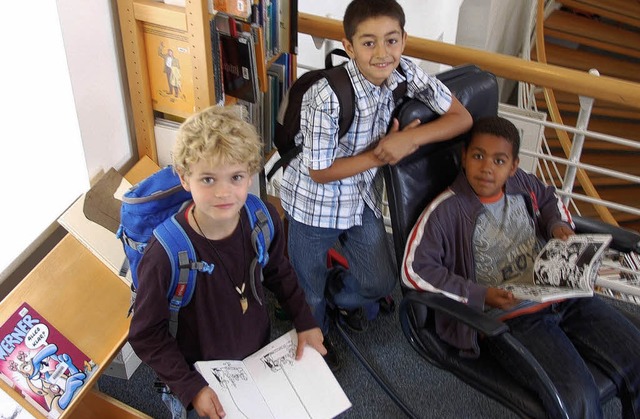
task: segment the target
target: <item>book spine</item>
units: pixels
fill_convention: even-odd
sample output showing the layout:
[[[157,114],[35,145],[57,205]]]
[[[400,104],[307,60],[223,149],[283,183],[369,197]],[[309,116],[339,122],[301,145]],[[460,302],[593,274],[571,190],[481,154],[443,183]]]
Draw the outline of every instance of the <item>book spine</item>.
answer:
[[[289,51],[293,54],[298,54],[298,0],[290,0],[290,21],[290,29],[289,34],[290,38],[289,42],[290,46],[290,50]]]
[[[210,19],[210,31],[212,54],[212,59],[214,79],[214,95],[216,104],[223,104],[225,99],[224,94],[224,90],[222,80],[222,69],[220,49],[220,39],[218,30],[215,24],[215,19]]]

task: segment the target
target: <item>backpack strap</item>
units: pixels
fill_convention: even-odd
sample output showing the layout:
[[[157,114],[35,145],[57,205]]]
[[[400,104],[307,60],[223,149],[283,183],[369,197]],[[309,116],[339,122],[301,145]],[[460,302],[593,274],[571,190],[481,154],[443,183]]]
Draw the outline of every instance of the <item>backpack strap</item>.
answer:
[[[355,93],[345,65],[335,67],[324,70],[324,74],[330,86],[337,96],[339,105],[339,117],[338,121],[339,129],[338,138],[342,138],[348,131],[353,121],[355,100]]]
[[[254,297],[261,305],[262,303],[257,293],[256,284],[256,274],[257,266],[264,268],[269,261],[268,251],[274,235],[274,228],[273,221],[266,205],[261,199],[252,194],[248,194],[246,202],[244,207],[247,213],[251,229],[251,241],[256,255],[252,261],[249,269],[250,275],[250,285]],[[259,269],[260,282],[263,281],[262,269]]]
[[[196,275],[198,271],[212,273],[215,265],[196,260],[196,255],[191,241],[176,219],[174,215],[162,223],[154,230],[153,234],[162,245],[167,253],[171,264],[171,284],[168,291],[167,298],[169,300],[170,318],[169,326],[171,335],[175,337],[177,332],[179,308],[189,303],[196,285]]]

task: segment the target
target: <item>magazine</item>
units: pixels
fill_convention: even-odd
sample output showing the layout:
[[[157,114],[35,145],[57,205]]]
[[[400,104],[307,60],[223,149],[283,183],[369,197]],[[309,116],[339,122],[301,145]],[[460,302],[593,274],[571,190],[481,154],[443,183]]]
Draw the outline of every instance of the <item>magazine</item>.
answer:
[[[200,361],[194,365],[216,393],[226,413],[225,419],[244,418],[261,418],[296,419],[309,418],[318,419],[333,418],[351,407],[350,402],[320,354],[310,347],[306,347],[302,359],[295,360],[297,337],[295,330],[291,330],[255,353],[241,361]]]
[[[502,284],[501,288],[511,291],[515,297],[519,299],[543,302],[568,298],[589,297],[593,296],[595,281],[597,277],[602,255],[612,239],[611,235],[600,234],[592,235],[572,235],[567,240],[553,239],[549,240],[537,257],[534,263],[534,273],[531,283],[513,282]]]
[[[80,390],[84,387],[87,380],[96,370],[96,364],[66,338],[45,319],[26,303],[23,303],[0,328],[1,343],[0,348],[0,376],[7,384],[15,389],[44,416],[48,418],[58,418],[73,401]]]

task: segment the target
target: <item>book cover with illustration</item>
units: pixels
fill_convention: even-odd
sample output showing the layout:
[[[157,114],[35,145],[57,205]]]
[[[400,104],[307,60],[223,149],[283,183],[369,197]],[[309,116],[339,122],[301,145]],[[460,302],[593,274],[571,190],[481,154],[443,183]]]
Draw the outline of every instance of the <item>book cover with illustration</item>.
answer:
[[[550,301],[566,298],[588,297],[593,296],[595,283],[603,253],[607,248],[612,239],[611,235],[601,234],[585,235],[571,235],[567,240],[553,239],[549,240],[537,257],[534,263],[534,274],[531,283],[516,282],[512,283],[506,283],[500,286],[513,293],[516,298],[541,302]]]
[[[144,22],[143,27],[144,40],[147,59],[147,63],[152,102],[152,106],[155,111],[166,113],[185,118],[194,113],[195,105],[191,57],[187,33],[170,28]]]
[[[47,418],[58,418],[74,400],[76,396],[96,369],[96,364],[31,307],[27,303],[23,303],[0,328],[0,378],[16,390],[30,403]]]

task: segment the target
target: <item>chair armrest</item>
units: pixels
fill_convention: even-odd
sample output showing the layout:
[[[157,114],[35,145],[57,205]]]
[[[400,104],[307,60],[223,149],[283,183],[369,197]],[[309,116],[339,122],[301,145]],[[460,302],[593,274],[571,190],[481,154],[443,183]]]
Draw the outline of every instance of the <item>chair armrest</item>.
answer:
[[[406,293],[400,305],[400,312],[406,312],[408,304],[422,304],[438,312],[444,313],[469,326],[486,336],[494,337],[510,330],[505,323],[490,317],[483,313],[464,304],[440,294],[425,292],[410,291]]]
[[[599,220],[591,219],[579,216],[574,216],[573,218],[576,233],[585,234],[608,234],[612,235],[612,241],[610,247],[616,250],[626,253],[633,251],[640,254],[640,235],[638,232],[609,224]]]
[[[440,294],[410,290],[406,292],[399,308],[399,314],[403,331],[413,348],[435,365],[453,372],[468,383],[474,385],[475,378],[469,378],[469,374],[462,371],[474,369],[477,367],[465,367],[465,360],[461,358],[453,359],[450,351],[442,348],[442,344],[433,344],[437,339],[421,333],[412,322],[410,312],[413,305],[424,305],[435,311],[451,316],[488,337],[498,340],[506,354],[516,360],[522,372],[531,379],[531,383],[541,392],[554,401],[548,413],[550,417],[569,418],[568,413],[554,385],[542,367],[531,353],[515,338],[511,334],[506,324],[455,300]],[[496,395],[497,399],[501,400],[500,396]]]

